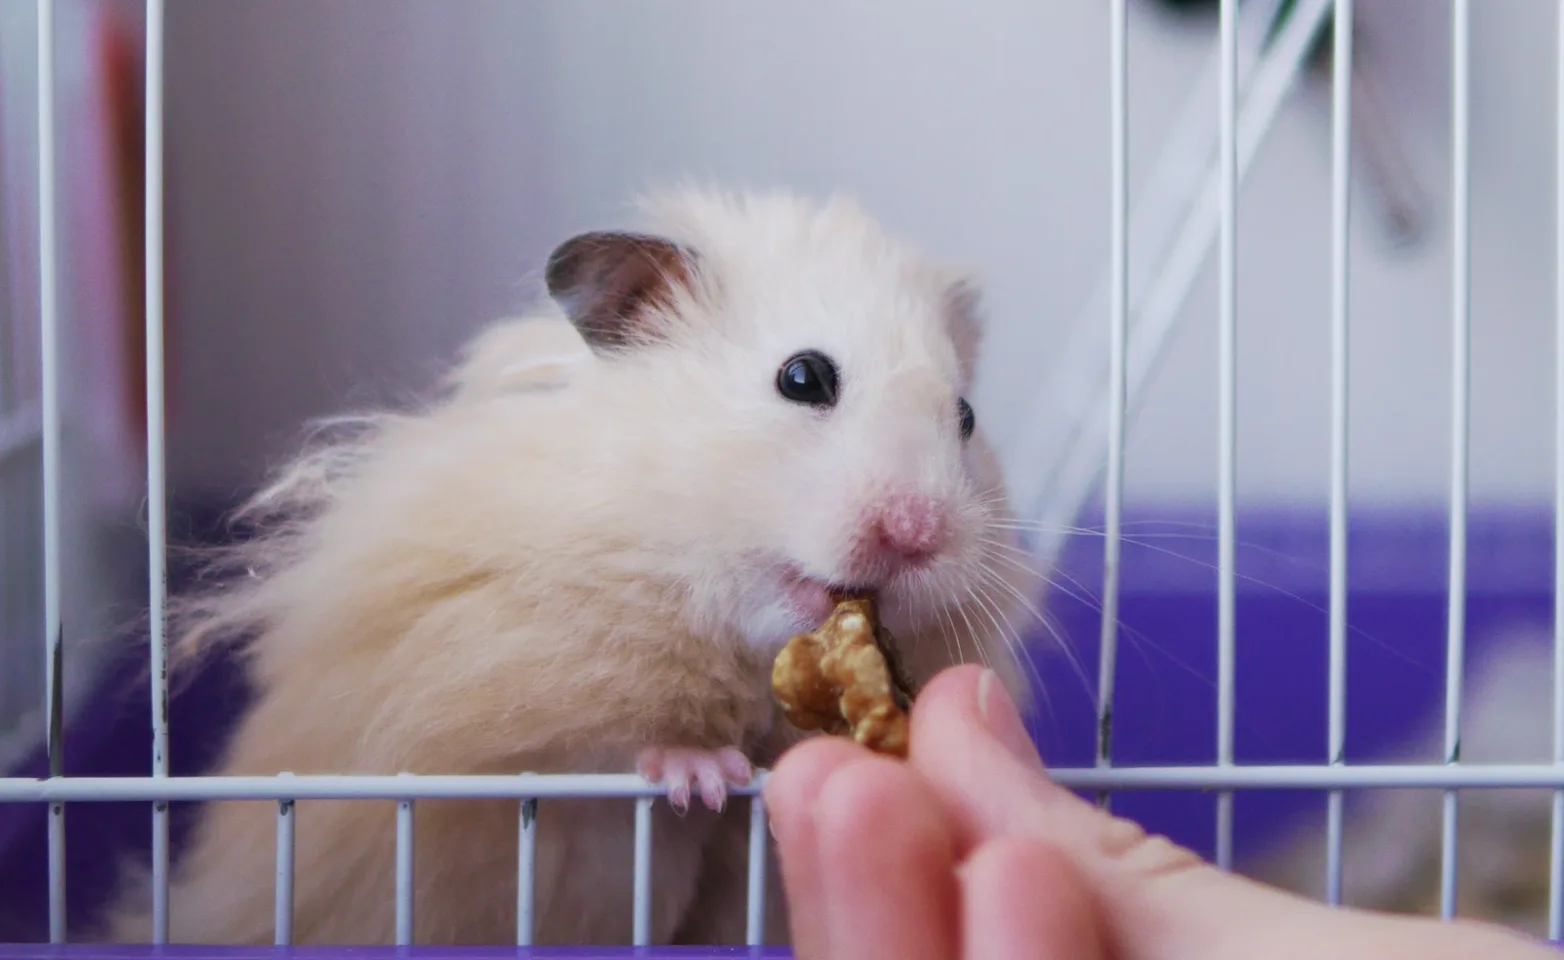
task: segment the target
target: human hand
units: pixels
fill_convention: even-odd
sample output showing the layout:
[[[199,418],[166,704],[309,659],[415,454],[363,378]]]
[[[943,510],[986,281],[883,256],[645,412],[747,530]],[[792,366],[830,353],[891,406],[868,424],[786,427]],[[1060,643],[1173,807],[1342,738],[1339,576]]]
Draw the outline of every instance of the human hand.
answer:
[[[991,673],[974,667],[956,667],[935,678],[920,695],[913,711],[910,760],[905,764],[877,756],[840,738],[812,738],[789,751],[776,766],[765,788],[790,908],[795,953],[802,960],[827,960],[1067,957],[1076,960],[1168,960],[1175,958],[1467,958],[1542,960],[1559,954],[1507,930],[1467,921],[1446,922],[1331,908],[1219,870],[1163,838],[1147,836],[1135,823],[1104,812],[1050,781],[1013,705]]]

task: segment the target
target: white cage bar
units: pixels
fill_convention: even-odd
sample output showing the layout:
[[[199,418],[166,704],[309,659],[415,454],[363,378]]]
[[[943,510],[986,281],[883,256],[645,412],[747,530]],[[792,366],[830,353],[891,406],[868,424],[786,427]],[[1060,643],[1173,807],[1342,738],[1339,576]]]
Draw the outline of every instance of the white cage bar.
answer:
[[[295,848],[295,801],[291,799],[278,800],[277,841],[275,884],[274,943],[278,946],[288,946],[292,944],[294,866]]]
[[[1099,768],[1111,767],[1115,685],[1117,677],[1118,623],[1122,546],[1123,468],[1125,437],[1128,307],[1128,99],[1127,0],[1109,0],[1110,39],[1111,189],[1110,207],[1109,370],[1108,437],[1105,488],[1104,570],[1101,610],[1096,763]],[[1105,809],[1110,805],[1110,794],[1102,793],[1097,800]]]
[[[1445,762],[1453,766],[1460,762],[1460,739],[1465,637],[1467,518],[1469,459],[1470,306],[1469,301],[1470,247],[1469,150],[1469,32],[1469,0],[1452,0],[1452,389],[1450,529],[1446,683]],[[1455,915],[1457,891],[1458,831],[1458,792],[1448,788],[1443,795],[1441,871],[1441,916],[1448,919]]]
[[[1555,327],[1554,387],[1555,405],[1554,584],[1553,761],[1564,766],[1564,599],[1564,514],[1564,0],[1556,7],[1555,62],[1556,71],[1555,136]],[[1553,793],[1552,803],[1547,936],[1553,940],[1564,938],[1564,789]]]
[[[272,776],[73,777],[48,779],[0,778],[0,803],[83,802],[147,802],[161,798],[171,802],[316,800],[539,799],[601,798],[651,801],[664,795],[664,791],[633,774],[525,774],[509,776],[489,775],[303,775],[288,779]],[[1053,781],[1073,790],[1368,790],[1414,788],[1435,789],[1564,789],[1564,766],[1549,762],[1522,764],[1350,764],[1135,766],[1060,768],[1049,771]],[[752,796],[763,788],[767,774],[763,770],[752,785],[729,789],[732,796]]]
[[[56,180],[56,135],[55,6],[53,0],[39,0],[37,7],[38,57],[39,191],[39,296],[40,308],[43,507],[44,544],[43,567],[45,617],[44,698],[48,764],[50,777],[63,777],[62,629],[61,572],[61,446],[58,278],[58,208]],[[51,944],[66,941],[65,809],[59,802],[50,805],[47,820],[49,931]]]
[[[395,920],[395,941],[398,946],[412,946],[414,933],[414,891],[415,845],[414,800],[406,798],[398,801],[396,825]],[[404,774],[398,778],[402,779],[410,775]]]
[[[1186,103],[1158,160],[1140,186],[1142,198],[1129,216],[1129,245],[1150,269],[1129,276],[1128,309],[1134,348],[1127,357],[1128,414],[1133,416],[1139,393],[1157,367],[1219,231],[1219,169],[1213,164],[1209,104],[1199,95]],[[1030,443],[1015,452],[1021,478],[1038,478],[1017,486],[1016,502],[1041,530],[1031,545],[1045,560],[1056,556],[1078,509],[1096,490],[1108,437],[1091,426],[1107,416],[1106,370],[1098,377],[1099,352],[1086,330],[1072,328],[1055,371],[1061,384],[1040,393],[1016,438],[1029,438],[1064,432],[1057,449]],[[1259,0],[1240,6],[1240,113],[1237,133],[1239,175],[1244,177],[1304,67],[1312,40],[1331,9],[1331,0],[1296,0],[1286,20],[1268,42],[1266,25],[1281,5],[1279,0]],[[1081,320],[1081,328],[1094,327],[1106,306],[1110,281],[1106,276]],[[1217,78],[1219,54],[1197,80],[1197,94]]]
[[[1220,5],[1219,160],[1220,175],[1219,290],[1219,498],[1217,741],[1217,764],[1224,767],[1233,764],[1235,724],[1236,570],[1236,420],[1237,416],[1236,293],[1238,155],[1237,150],[1237,75],[1238,71],[1237,0],[1222,0]],[[1233,857],[1233,794],[1221,791],[1217,799],[1216,862],[1223,869],[1231,869]]]
[[[1333,24],[1331,207],[1332,217],[1331,306],[1331,434],[1328,707],[1327,758],[1334,767],[1345,763],[1348,556],[1347,551],[1349,308],[1350,155],[1353,0],[1336,0]],[[1341,904],[1344,796],[1338,789],[1327,794],[1326,900],[1333,905]]]
[[[768,825],[764,797],[757,793],[750,798],[751,810],[750,820],[746,933],[746,946],[762,946],[765,940],[767,847]]]
[[[652,806],[654,801],[652,797],[643,796],[637,799],[635,807],[633,913],[633,945],[646,946],[651,943],[652,889]]]
[[[519,805],[518,846],[517,931],[517,946],[529,946],[533,943],[535,901],[534,890],[536,867],[536,844],[538,803],[535,798],[524,798]]]
[[[155,778],[168,775],[168,710],[166,644],[167,551],[164,308],[164,89],[165,17],[164,0],[148,0],[146,11],[145,168],[145,289],[148,573],[149,643],[152,735],[152,771]],[[169,813],[167,802],[154,802],[152,815],[153,943],[167,943],[169,927],[168,880],[170,854]]]

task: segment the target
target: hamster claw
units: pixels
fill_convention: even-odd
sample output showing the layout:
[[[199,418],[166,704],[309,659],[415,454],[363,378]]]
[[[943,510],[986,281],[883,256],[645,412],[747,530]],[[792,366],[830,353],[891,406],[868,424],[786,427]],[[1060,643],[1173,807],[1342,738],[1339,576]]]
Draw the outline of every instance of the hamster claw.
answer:
[[[725,807],[729,785],[742,786],[749,783],[753,775],[753,768],[743,752],[729,746],[715,751],[685,748],[652,747],[642,751],[636,761],[637,772],[649,782],[666,787],[669,804],[681,815],[687,812],[694,790],[698,789],[703,804],[710,810],[721,812]]]
[[[668,787],[668,799],[671,806],[678,815],[682,816],[687,813],[691,797],[690,787],[687,782],[673,782]]]

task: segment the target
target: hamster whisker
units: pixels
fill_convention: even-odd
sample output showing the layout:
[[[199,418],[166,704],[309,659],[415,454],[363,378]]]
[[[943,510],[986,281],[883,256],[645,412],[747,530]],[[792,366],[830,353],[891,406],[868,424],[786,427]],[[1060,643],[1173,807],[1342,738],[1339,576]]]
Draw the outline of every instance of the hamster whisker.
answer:
[[[998,552],[983,551],[984,555],[990,559],[1002,562],[1022,573],[1038,575],[1049,588],[1100,614],[1102,610],[1101,601],[1082,583],[1061,569],[1055,568],[1050,572],[1037,563],[1035,557],[1025,551],[993,538],[983,537],[980,542]],[[1040,620],[1047,620],[1048,616],[1039,610],[1033,602],[1028,602],[1030,612]],[[1121,629],[1136,634],[1136,638],[1150,643],[1145,637],[1132,630],[1120,620],[1119,625]],[[1002,581],[1013,593],[1015,588],[1007,582]],[[1055,641],[1063,644],[1056,632]],[[1068,587],[1057,578],[1068,582]],[[1013,553],[1022,559],[1007,555]]]
[[[928,601],[936,616],[941,638],[945,643],[947,655],[952,662],[961,662],[955,639],[959,633],[944,604],[935,602],[939,596],[949,595],[951,591],[945,575],[951,571],[944,569],[936,569],[920,576],[914,583],[920,594],[918,598],[920,602]]]
[[[1006,494],[1002,485],[992,485],[983,491],[974,494],[973,498],[976,505],[981,508],[1001,506],[1006,502]]]
[[[1103,530],[1064,524],[1047,524],[1014,516],[990,518],[989,525],[1002,529],[1042,533],[1062,533],[1076,535],[1101,537],[1106,534]]]
[[[974,624],[966,609],[965,604],[958,601],[950,606],[963,622],[966,628],[967,635],[973,638],[974,642],[978,646],[981,654],[981,644],[977,642],[981,634]],[[961,631],[956,629],[957,649],[956,663],[965,663],[969,662],[966,657],[964,647],[961,640]]]
[[[992,626],[996,634],[1004,640],[1006,651],[1015,656],[1017,634],[1014,627],[993,602],[992,598],[981,582],[974,584],[969,596],[977,603],[977,610]]]
[[[1027,648],[1021,635],[1004,615],[1000,606],[989,594],[984,582],[980,581],[974,585],[973,594],[992,617],[997,609],[1009,629],[999,631],[1005,645],[1005,651],[1017,665],[1023,667],[1027,675],[1027,685],[1039,698],[1047,710],[1050,722],[1057,723],[1057,717],[1054,713],[1051,701],[1047,697],[1042,675],[1035,659]],[[978,572],[988,577],[993,577],[992,571],[980,566]]]
[[[1056,571],[1057,575],[1065,578],[1079,593],[1075,592],[1053,579],[1053,576],[1043,570],[1040,565],[1034,566],[1002,553],[983,552],[992,559],[1003,562],[1022,573],[1039,575],[1049,587],[1082,604],[1100,613],[1100,601],[1078,581],[1062,571]],[[987,546],[998,549],[1015,550],[1007,544],[988,538],[982,538],[981,542]]]
[[[953,663],[971,663],[967,659],[967,644],[962,643],[962,629],[956,623],[956,615],[968,629],[964,631],[982,655],[981,632],[963,607],[961,596],[967,586],[967,564],[958,564],[949,568],[941,568],[924,575],[923,584],[936,593],[931,598],[933,607],[942,613],[951,626],[951,632],[956,638],[956,652]],[[946,602],[940,602],[940,597],[946,597]],[[954,577],[953,583],[948,577]]]
[[[985,561],[989,559],[1009,560],[1009,558],[995,554],[990,554],[980,555],[974,566],[975,572],[987,582],[1001,587],[1022,606],[1025,611],[1034,618],[1041,618],[1042,614],[1035,600],[1028,597],[1013,585],[1007,581],[992,567]],[[1031,573],[1031,569],[1019,564],[1015,564],[1023,573]]]
[[[1018,663],[1024,664],[1030,674],[1030,679],[1039,690],[1043,684],[1043,679],[1035,658],[1025,643],[1025,638],[1003,611],[1003,606],[989,594],[987,584],[1002,588],[1019,603],[1026,614],[1055,634],[1055,641],[1063,647],[1076,672],[1084,678],[1084,670],[1076,653],[1065,644],[1046,613],[1012,584],[1003,578],[980,557],[974,568],[980,579],[976,589],[986,606],[990,603],[1003,619],[1007,628],[1005,638],[1007,646]]]
[[[1073,591],[1052,579],[1043,567],[1034,563],[1024,563],[998,550],[986,548],[979,553],[976,563],[979,577],[1000,587],[1021,604],[1023,609],[1047,631],[1053,643],[1062,649],[1071,662],[1072,668],[1077,675],[1084,678],[1085,671],[1078,654],[1069,642],[1057,621],[1047,610],[1040,597],[1028,597],[998,571],[991,561],[1002,562],[1024,575],[1037,576],[1048,586],[1093,609],[1101,609],[1092,599],[1084,599]],[[1009,546],[989,538],[981,538],[988,547],[1007,547]]]

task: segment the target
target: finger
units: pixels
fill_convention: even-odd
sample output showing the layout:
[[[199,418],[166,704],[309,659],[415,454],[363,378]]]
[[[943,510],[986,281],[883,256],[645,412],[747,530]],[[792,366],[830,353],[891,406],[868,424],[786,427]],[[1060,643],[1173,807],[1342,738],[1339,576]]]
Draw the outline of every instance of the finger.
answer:
[[[828,960],[826,896],[820,884],[822,866],[816,838],[815,811],[821,787],[835,770],[866,755],[863,749],[845,740],[822,737],[806,741],[787,751],[775,765],[763,790],[778,853],[778,859],[788,906],[792,945],[799,960]]]
[[[965,667],[948,670],[933,680],[920,695],[912,720],[912,764],[949,808],[969,845],[1004,836],[1024,836],[1045,840],[1071,855],[1086,872],[1139,873],[1158,876],[1202,865],[1201,859],[1159,837],[1148,837],[1135,822],[1108,814],[1050,780],[1031,748],[1018,754],[1013,731],[1024,729],[1011,701],[989,671]]]
[[[1051,782],[1011,703],[991,672],[974,666],[960,666],[943,671],[922,689],[912,712],[909,761],[927,779],[955,817],[965,847],[970,848],[991,837],[1021,835],[1070,841],[1064,848],[1077,852],[1083,841],[1092,840],[1102,827],[1100,812],[1066,790]]]
[[[819,861],[825,868],[818,877],[828,919],[829,956],[834,960],[886,957],[901,960],[943,960],[956,955],[958,928],[955,841],[937,800],[922,779],[898,762],[878,757],[867,757],[840,766],[822,786],[815,816]]]
[[[1021,723],[999,685],[979,668],[960,667],[944,671],[921,691],[912,715],[911,762],[940,797],[967,843],[978,846],[996,837],[1043,839],[1068,857],[1091,891],[1105,943],[1123,957],[1198,956],[1215,958],[1265,956],[1283,960],[1308,957],[1384,958],[1492,956],[1519,959],[1549,955],[1494,928],[1409,919],[1333,908],[1216,869],[1165,838],[1148,836],[1136,823],[1103,812],[1048,779],[1032,750],[1022,748],[1014,733]]]
[[[1022,837],[1044,841],[1068,856],[1098,898],[1113,941],[1131,957],[1139,946],[1155,950],[1158,930],[1187,934],[1196,950],[1213,927],[1231,932],[1264,914],[1295,909],[1301,902],[1216,870],[1190,851],[1160,837],[1150,837],[1132,820],[1111,816],[1049,780],[1034,751],[1022,747],[1014,731],[1024,730],[1010,700],[988,672],[977,668],[955,668],[933,679],[920,694],[913,716],[911,762],[948,809],[964,852],[995,838]]]
[[[1024,838],[994,840],[980,846],[958,871],[962,889],[962,956],[973,958],[1070,958],[1074,960],[1105,960],[1105,953],[1092,896],[1070,858],[1048,844]]]

